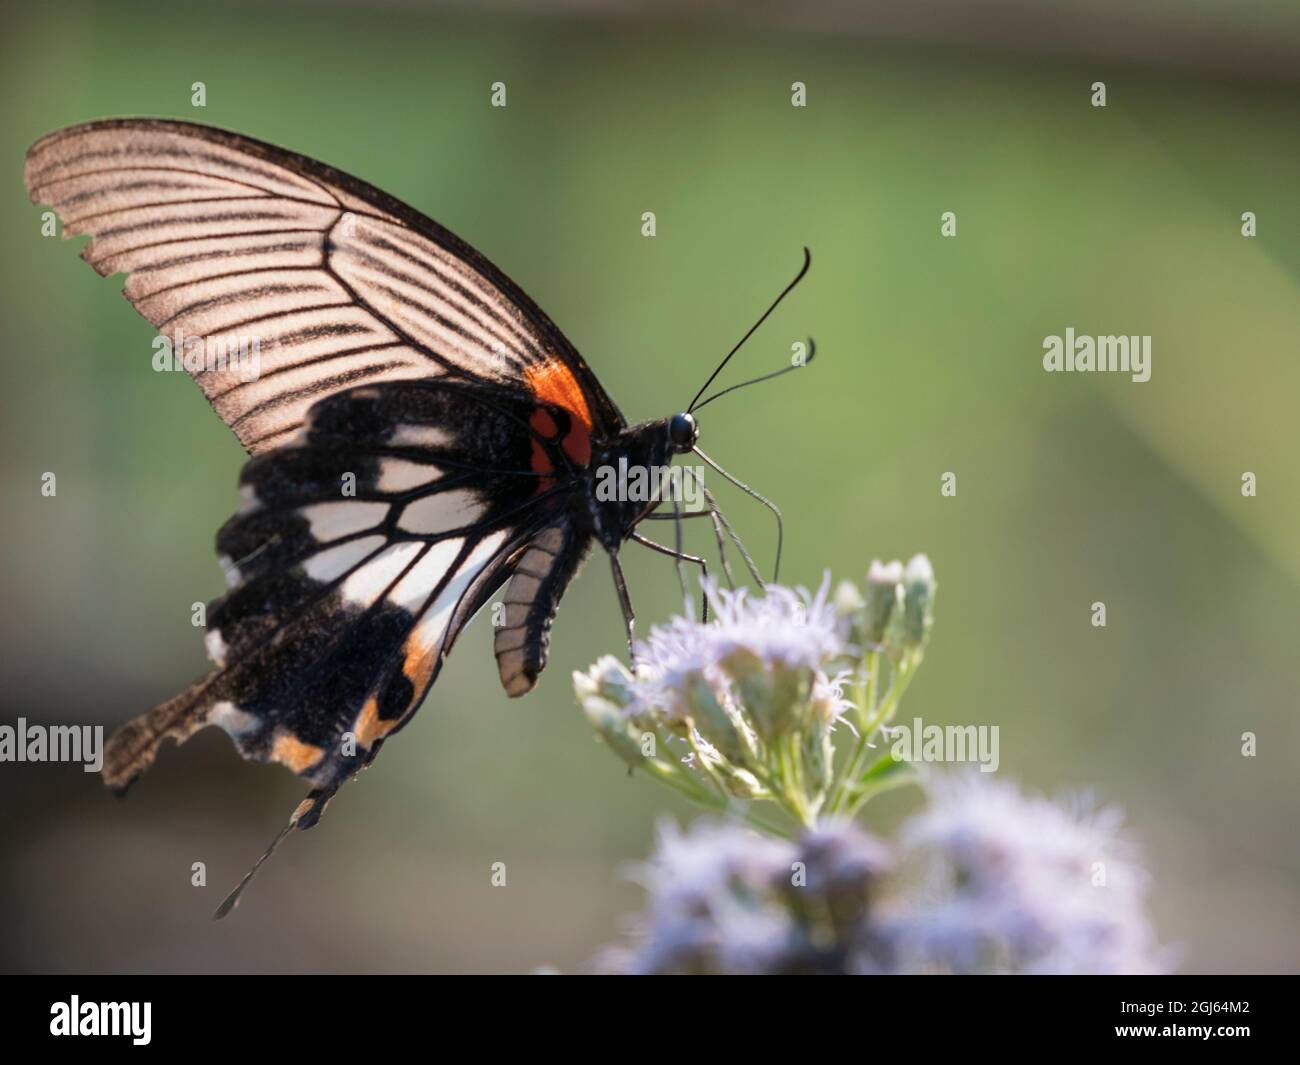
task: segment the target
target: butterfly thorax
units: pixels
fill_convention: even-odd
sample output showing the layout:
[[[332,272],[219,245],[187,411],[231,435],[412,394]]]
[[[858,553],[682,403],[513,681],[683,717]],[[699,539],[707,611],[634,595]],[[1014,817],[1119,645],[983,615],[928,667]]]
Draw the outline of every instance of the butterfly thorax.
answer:
[[[593,442],[592,459],[586,471],[583,487],[592,519],[592,531],[602,545],[613,551],[629,537],[640,520],[657,505],[671,508],[667,471],[671,467],[675,451],[668,434],[669,418],[629,426],[608,442]]]

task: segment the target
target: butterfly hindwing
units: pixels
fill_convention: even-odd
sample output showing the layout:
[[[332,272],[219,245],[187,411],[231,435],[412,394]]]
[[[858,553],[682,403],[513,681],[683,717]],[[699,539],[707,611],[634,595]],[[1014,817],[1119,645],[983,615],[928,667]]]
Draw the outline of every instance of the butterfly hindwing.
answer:
[[[209,606],[207,643],[217,670],[185,695],[126,727],[110,744],[105,771],[109,783],[121,789],[148,765],[163,737],[183,738],[205,723],[221,725],[251,760],[280,762],[328,792],[369,761],[385,738],[407,721],[424,697],[464,624],[513,572],[512,589],[539,569],[556,569],[532,595],[537,604],[520,639],[543,653],[522,663],[535,676],[544,664],[544,637],[558,598],[591,539],[567,527],[561,492],[533,469],[539,441],[527,423],[528,409],[449,378],[366,386],[329,397],[317,404],[299,441],[250,459],[241,476],[243,504],[217,535],[231,589]]]

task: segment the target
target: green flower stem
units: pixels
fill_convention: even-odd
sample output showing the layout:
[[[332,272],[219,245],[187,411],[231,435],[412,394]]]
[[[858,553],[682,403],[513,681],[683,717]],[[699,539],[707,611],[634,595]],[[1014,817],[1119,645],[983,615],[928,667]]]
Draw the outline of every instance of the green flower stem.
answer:
[[[854,749],[854,757],[857,757],[858,750],[869,735],[867,723],[876,714],[876,704],[880,697],[880,650],[867,651],[867,660],[862,682],[857,686],[861,696],[857,699],[858,713],[858,745]]]
[[[892,720],[900,702],[917,670],[921,656],[910,656],[902,660],[892,672],[888,690],[878,706],[874,705],[877,687],[874,681],[879,665],[879,652],[871,652],[868,657],[868,672],[867,686],[870,698],[861,705],[872,705],[868,716],[859,715],[861,731],[842,776],[829,812],[838,813],[848,810],[851,816],[874,792],[868,792],[866,797],[852,798],[851,792],[856,790],[856,784],[868,767],[866,760],[871,749],[868,745],[871,737],[878,728]]]
[[[768,793],[764,798],[775,803],[790,816],[802,824],[806,824],[804,814],[789,800],[788,791],[781,773],[781,766],[778,752],[774,749],[771,754],[771,760],[756,761],[748,768]],[[773,776],[769,769],[773,768],[772,761],[776,761],[777,776]]]
[[[705,757],[704,753],[697,741],[697,734],[693,728],[688,731],[687,741],[695,757],[695,763],[710,782],[720,797],[729,803],[732,797],[726,788],[725,784]]]
[[[906,658],[900,665],[895,676],[891,677],[890,689],[870,724],[872,729],[888,723],[893,717],[901,700],[917,670],[920,660],[919,656]]]
[[[655,760],[648,759],[640,766],[655,777],[692,801],[720,812],[740,813],[747,822],[767,834],[783,838],[792,838],[793,834],[790,830],[765,818],[748,803],[742,804],[729,795],[720,795],[699,786],[691,774],[681,772],[674,767]]]
[[[815,818],[806,806],[803,793],[798,782],[797,755],[793,749],[793,742],[787,738],[782,738],[773,746],[773,754],[777,762],[778,776],[781,786],[777,796],[789,812],[805,827],[812,827],[815,823]]]
[[[765,833],[787,839],[793,838],[794,834],[791,830],[769,821],[755,812],[750,808],[745,808],[742,812],[748,822]]]
[[[718,809],[725,809],[728,805],[707,789],[700,787],[692,777],[681,772],[676,768],[654,759],[646,759],[639,767],[661,782],[671,787],[695,802]]]
[[[753,809],[752,803],[742,803],[721,788],[716,792],[700,785],[695,775],[689,772],[684,772],[675,765],[653,758],[644,760],[638,767],[695,803],[722,812],[740,812],[747,822],[765,833],[783,838],[792,838],[792,831],[769,820]],[[781,801],[773,791],[770,780],[762,779],[762,775],[756,774],[772,794],[768,797],[770,801]],[[793,818],[805,824],[796,812],[781,804]],[[697,760],[701,756],[696,750]]]
[[[806,768],[802,751],[802,741],[800,736],[795,735],[787,738],[788,758],[790,763],[795,791],[800,807],[804,810],[808,826],[815,825],[822,802],[814,797],[809,790],[809,783],[805,772]]]
[[[850,785],[847,790],[849,797],[845,816],[854,817],[868,801],[878,795],[896,788],[916,783],[915,775],[911,774],[900,774],[864,785]],[[886,754],[885,759],[893,756]]]
[[[864,666],[860,668],[854,688],[854,700],[859,727],[858,734],[850,754],[832,789],[831,799],[827,806],[827,813],[832,814],[839,813],[846,799],[846,791],[851,781],[855,779],[853,770],[860,760],[870,736],[867,722],[875,718],[880,664],[880,651],[872,651],[867,654]]]

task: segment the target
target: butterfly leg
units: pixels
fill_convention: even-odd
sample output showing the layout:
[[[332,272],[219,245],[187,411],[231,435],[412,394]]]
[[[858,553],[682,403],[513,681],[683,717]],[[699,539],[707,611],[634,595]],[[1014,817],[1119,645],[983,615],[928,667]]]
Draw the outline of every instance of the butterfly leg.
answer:
[[[698,473],[688,469],[688,473],[698,485],[707,505],[707,509],[696,513],[708,515],[711,519],[718,548],[721,567],[731,589],[735,590],[736,584],[727,554],[723,526],[736,542],[761,587],[762,582],[739,541],[732,530],[715,498],[705,485]]]
[[[708,578],[707,562],[704,558],[673,549],[634,532],[630,535],[630,539],[657,552],[676,559],[680,568],[681,563],[686,562],[699,565],[703,577]],[[708,601],[706,596],[702,604],[701,623],[708,623]]]
[[[777,547],[774,568],[773,583],[778,581],[784,533],[784,525],[781,511],[774,503],[728,472],[697,448],[693,448],[692,453],[698,456],[725,479],[759,502],[773,513],[777,526]],[[765,583],[755,570],[754,575],[760,586],[765,587]],[[732,536],[740,547],[738,539],[733,532]],[[710,499],[709,493],[705,491],[705,499]],[[723,523],[727,524],[724,516]]]
[[[635,668],[634,630],[635,617],[622,568],[617,555],[613,550],[609,554],[615,588],[624,618],[629,649],[629,657],[631,664]]]
[[[729,587],[734,590],[736,585],[734,576],[727,553],[723,524],[724,519],[714,497],[705,490],[708,508],[704,510],[672,514],[656,512],[647,515],[644,520],[675,521],[706,517],[711,520],[718,549],[721,567]]]

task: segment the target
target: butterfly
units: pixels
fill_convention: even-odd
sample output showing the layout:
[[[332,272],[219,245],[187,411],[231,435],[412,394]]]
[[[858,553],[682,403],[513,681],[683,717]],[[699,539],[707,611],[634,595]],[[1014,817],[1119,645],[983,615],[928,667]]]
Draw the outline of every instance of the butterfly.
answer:
[[[66,236],[89,235],[81,256],[102,276],[125,274],[124,296],[170,341],[172,358],[187,370],[251,456],[240,474],[241,505],[216,536],[229,590],[207,607],[206,647],[214,668],[179,694],[120,727],[107,745],[102,778],[119,794],[152,764],[164,740],[181,742],[206,725],[223,727],[246,760],[281,763],[312,785],[282,834],[314,825],[339,786],[367,765],[420,706],[465,624],[504,587],[493,643],[501,684],[511,698],[530,692],[546,665],[551,625],[565,589],[595,545],[606,552],[632,648],[634,612],[618,556],[629,540],[708,571],[704,559],[681,551],[680,519],[708,516],[725,563],[724,531],[762,581],[710,491],[701,512],[664,511],[665,499],[597,498],[595,472],[615,466],[661,469],[688,452],[735,481],[700,450],[694,410],[734,387],[700,401],[722,367],[807,271],[811,259],[708,379],[686,411],[630,425],[571,342],[517,285],[468,244],[408,205],[326,164],[235,133],[176,120],[113,119],[72,126],[37,140],[26,156],[25,179],[32,201],[55,208]],[[641,535],[642,521],[678,520],[675,548]]]

